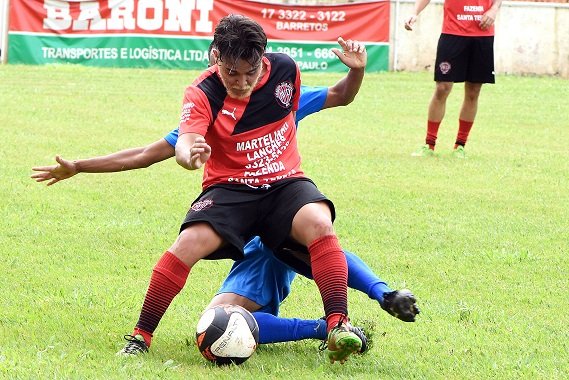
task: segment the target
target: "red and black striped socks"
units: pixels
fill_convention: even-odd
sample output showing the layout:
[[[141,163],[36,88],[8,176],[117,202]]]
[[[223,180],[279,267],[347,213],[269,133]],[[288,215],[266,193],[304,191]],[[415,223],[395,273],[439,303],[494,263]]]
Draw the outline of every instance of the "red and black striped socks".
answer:
[[[347,277],[348,273],[346,260],[345,256],[335,235],[326,235],[315,240],[308,245],[308,249],[310,253],[312,272],[314,279],[320,291],[324,306],[325,315],[327,316],[327,329],[328,331],[337,325],[340,318],[347,318]]]
[[[190,268],[170,252],[166,251],[154,267],[150,282],[138,321],[134,330],[133,335],[141,334],[144,338],[147,346],[150,346],[152,334],[172,301],[184,286],[190,271]]]

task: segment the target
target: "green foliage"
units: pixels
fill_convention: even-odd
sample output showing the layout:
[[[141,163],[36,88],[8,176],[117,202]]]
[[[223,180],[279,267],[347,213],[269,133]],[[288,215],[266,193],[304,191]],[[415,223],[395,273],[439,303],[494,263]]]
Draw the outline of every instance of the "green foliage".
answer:
[[[456,160],[450,156],[463,90],[458,84],[449,99],[446,117],[439,132],[438,158],[414,159],[409,154],[424,142],[427,106],[434,86],[429,73],[394,73],[368,74],[360,94],[351,106],[319,113],[302,121],[298,137],[305,171],[337,205],[336,228],[344,247],[358,254],[394,288],[409,287],[417,295],[422,312],[414,325],[397,321],[362,294],[350,290],[350,313],[354,322],[374,327],[374,349],[341,365],[328,365],[316,342],[308,341],[262,346],[251,360],[238,367],[214,368],[203,360],[192,342],[196,321],[230,268],[230,261],[202,262],[195,267],[183,292],[177,297],[157,330],[150,355],[127,360],[113,356],[123,346],[122,335],[130,332],[137,319],[151,269],[164,250],[173,242],[189,204],[199,194],[201,173],[184,171],[171,160],[143,170],[112,174],[82,174],[48,188],[29,179],[32,166],[52,164],[55,153],[71,159],[100,155],[158,140],[177,125],[184,87],[194,79],[196,72],[90,68],[71,66],[0,66],[0,166],[2,177],[0,184],[0,378],[13,379],[48,378],[55,379],[184,378],[225,379],[244,378],[473,379],[562,379],[569,373],[567,301],[569,297],[569,161],[568,82],[557,78],[499,76],[497,85],[483,86],[478,116],[467,146],[468,160]],[[319,295],[313,282],[298,277],[281,311],[284,317],[318,318],[323,314]],[[305,84],[333,85],[340,76],[311,74],[304,77]]]

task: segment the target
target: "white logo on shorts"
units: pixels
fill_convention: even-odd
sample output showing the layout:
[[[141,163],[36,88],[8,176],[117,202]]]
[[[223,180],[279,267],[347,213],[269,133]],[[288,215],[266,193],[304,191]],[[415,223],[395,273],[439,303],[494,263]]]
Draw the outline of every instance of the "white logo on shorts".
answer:
[[[213,200],[209,199],[205,199],[195,203],[191,206],[191,210],[197,212],[204,210],[211,207],[214,203]]]
[[[442,62],[439,64],[439,68],[442,74],[447,74],[451,69],[451,64],[448,62]]]

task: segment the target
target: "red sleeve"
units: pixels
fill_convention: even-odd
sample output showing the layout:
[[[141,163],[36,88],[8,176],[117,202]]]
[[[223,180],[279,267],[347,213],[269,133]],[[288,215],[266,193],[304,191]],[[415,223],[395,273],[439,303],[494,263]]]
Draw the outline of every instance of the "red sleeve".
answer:
[[[292,112],[297,111],[299,107],[299,102],[300,96],[301,90],[300,92],[301,82],[301,76],[299,67],[297,63],[295,61],[296,71],[296,80],[294,84],[295,90],[295,95],[293,99]]]
[[[206,96],[197,86],[188,86],[185,91],[179,126],[179,135],[187,133],[196,133],[205,136],[212,121],[211,109]]]

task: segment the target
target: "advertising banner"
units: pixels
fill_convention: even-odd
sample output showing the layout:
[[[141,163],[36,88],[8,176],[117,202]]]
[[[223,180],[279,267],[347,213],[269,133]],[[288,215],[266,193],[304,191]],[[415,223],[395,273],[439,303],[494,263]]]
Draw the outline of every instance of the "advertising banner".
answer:
[[[230,13],[247,15],[261,24],[269,40],[268,51],[286,53],[296,60],[303,71],[345,71],[345,67],[329,49],[338,47],[336,40],[340,36],[365,42],[368,52],[368,71],[388,70],[389,56],[389,1],[384,1],[322,6],[285,5],[243,0],[105,0],[83,1],[35,0],[11,0],[10,14],[8,63],[21,64],[73,63],[106,67],[144,67],[190,69],[204,69],[207,65],[207,52],[215,27],[221,18]]]

